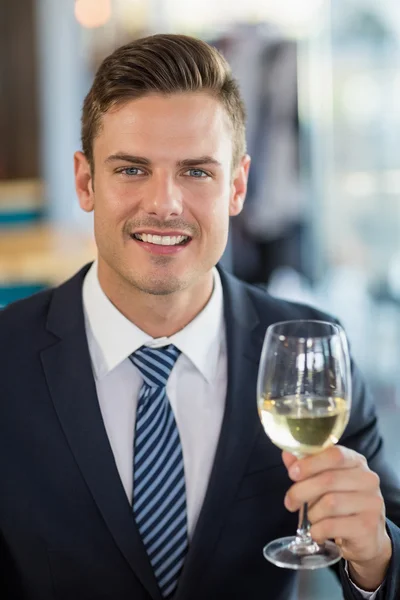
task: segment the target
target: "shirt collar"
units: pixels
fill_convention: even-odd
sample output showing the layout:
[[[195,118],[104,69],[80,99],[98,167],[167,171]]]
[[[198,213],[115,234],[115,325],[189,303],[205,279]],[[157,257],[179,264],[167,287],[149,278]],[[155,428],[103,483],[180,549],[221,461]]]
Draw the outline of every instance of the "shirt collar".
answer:
[[[221,346],[225,339],[223,308],[223,290],[219,274],[216,268],[213,269],[214,285],[212,296],[203,310],[184,329],[169,337],[155,339],[148,335],[125,317],[111,302],[101,288],[97,273],[97,261],[95,261],[86,275],[83,286],[83,302],[89,346],[94,372],[97,379],[101,379],[143,345],[157,347],[173,344],[189,359],[209,383],[216,377],[217,361]]]

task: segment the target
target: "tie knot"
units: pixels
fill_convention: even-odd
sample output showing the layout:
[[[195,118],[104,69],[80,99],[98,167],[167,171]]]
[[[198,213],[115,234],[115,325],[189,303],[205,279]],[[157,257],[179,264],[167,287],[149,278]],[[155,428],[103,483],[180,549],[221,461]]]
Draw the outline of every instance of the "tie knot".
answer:
[[[144,345],[131,355],[130,359],[133,363],[140,371],[145,383],[151,387],[165,387],[171,372],[181,352],[172,344],[169,345],[159,348],[151,348]]]

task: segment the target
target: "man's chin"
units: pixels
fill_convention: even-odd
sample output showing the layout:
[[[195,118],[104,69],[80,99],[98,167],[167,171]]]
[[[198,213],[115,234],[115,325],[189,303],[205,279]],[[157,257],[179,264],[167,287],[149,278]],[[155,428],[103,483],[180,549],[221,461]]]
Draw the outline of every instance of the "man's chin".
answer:
[[[144,287],[140,288],[141,291],[149,295],[160,296],[168,296],[181,290],[179,289],[181,288],[173,288],[169,286],[161,286],[157,287]]]
[[[187,286],[183,280],[174,276],[164,277],[156,277],[151,277],[134,278],[136,279],[131,282],[134,286],[142,292],[150,295],[159,296],[165,296],[173,294],[186,288]]]

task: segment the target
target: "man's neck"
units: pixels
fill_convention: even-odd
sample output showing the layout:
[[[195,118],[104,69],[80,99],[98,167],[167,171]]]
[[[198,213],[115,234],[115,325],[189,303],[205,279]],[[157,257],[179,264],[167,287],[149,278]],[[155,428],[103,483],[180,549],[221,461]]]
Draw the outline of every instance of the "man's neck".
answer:
[[[144,332],[154,338],[169,337],[181,330],[187,325],[204,309],[211,297],[213,288],[213,276],[212,272],[207,273],[200,281],[190,288],[168,295],[156,295],[145,293],[131,285],[121,282],[117,285],[112,285],[108,277],[99,269],[98,274],[100,286],[108,298],[122,314]]]

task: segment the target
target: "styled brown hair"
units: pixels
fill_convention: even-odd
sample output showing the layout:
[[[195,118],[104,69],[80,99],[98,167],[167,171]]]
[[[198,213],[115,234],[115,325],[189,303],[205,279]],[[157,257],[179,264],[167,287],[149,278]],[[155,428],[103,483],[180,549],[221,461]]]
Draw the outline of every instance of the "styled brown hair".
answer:
[[[102,62],[97,72],[93,84],[83,104],[81,136],[83,151],[93,170],[93,142],[101,127],[102,116],[111,108],[129,100],[139,98],[151,93],[170,95],[175,93],[203,91],[209,93],[219,100],[226,110],[232,126],[233,140],[233,169],[237,166],[246,149],[245,138],[245,107],[236,81],[227,62],[217,49],[198,39],[184,35],[158,34],[136,40],[117,49]]]

